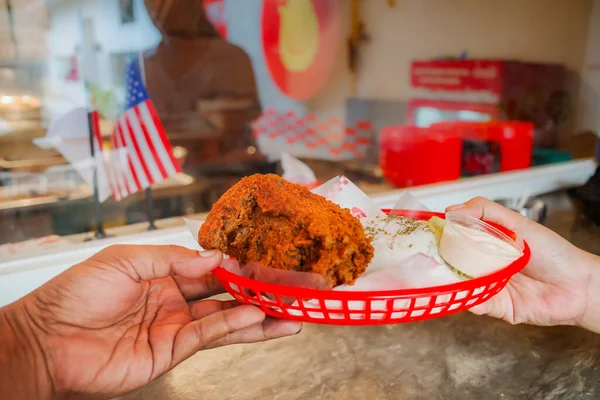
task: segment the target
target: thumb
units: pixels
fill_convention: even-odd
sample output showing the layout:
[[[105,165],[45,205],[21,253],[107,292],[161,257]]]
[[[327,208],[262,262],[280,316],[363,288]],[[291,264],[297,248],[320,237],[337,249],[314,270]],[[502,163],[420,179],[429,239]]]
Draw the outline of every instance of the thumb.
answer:
[[[263,322],[265,318],[265,314],[258,308],[250,305],[243,305],[236,307],[222,310],[209,315],[201,319],[192,321],[183,327],[178,333],[174,341],[173,348],[173,355],[171,367],[173,367],[209,345],[217,340],[224,338],[228,335]]]
[[[90,261],[117,268],[135,281],[152,280],[174,275],[190,278],[199,278],[209,273],[220,264],[223,258],[222,253],[217,250],[212,250],[201,252],[188,249],[184,247],[172,245],[155,246],[149,245],[115,245],[106,248],[92,257]]]
[[[481,197],[477,197],[465,203],[449,207],[446,210],[447,212],[454,211],[465,213],[479,219],[489,222],[499,224],[512,231],[518,234],[520,229],[530,221],[526,217],[514,211],[510,210],[495,202]]]
[[[514,311],[514,306],[507,288],[505,287],[500,292],[483,303],[477,305],[470,308],[469,311],[476,315],[486,315],[495,318],[504,320],[510,323],[514,323],[515,318]]]
[[[493,298],[483,303],[470,308],[469,311],[476,315],[486,315],[492,312],[494,308],[493,302],[494,300]]]

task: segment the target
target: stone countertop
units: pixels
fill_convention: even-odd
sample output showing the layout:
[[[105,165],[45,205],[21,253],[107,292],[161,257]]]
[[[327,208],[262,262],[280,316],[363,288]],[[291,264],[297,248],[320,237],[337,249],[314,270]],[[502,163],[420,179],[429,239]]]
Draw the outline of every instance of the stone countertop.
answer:
[[[340,400],[408,399],[412,400],[529,399],[600,399],[600,342],[598,336],[576,328],[542,328],[527,326],[513,326],[488,318],[462,313],[451,317],[411,324],[374,327],[340,327],[309,325],[297,336],[255,345],[234,346],[199,353],[171,372],[139,391],[123,398],[130,400],[176,399],[295,400],[305,399]]]
[[[317,399],[345,400],[398,399],[424,400],[517,399],[600,399],[600,336],[572,327],[544,328],[524,325],[514,326],[486,317],[480,317],[464,312],[448,317],[417,323],[372,327],[339,327],[307,324],[298,336],[259,344],[231,346],[199,353],[166,375],[122,400],[150,400],[225,399],[246,400],[263,399],[284,400]],[[600,230],[578,219],[564,193],[542,197],[549,205],[548,226],[586,250],[600,254]]]

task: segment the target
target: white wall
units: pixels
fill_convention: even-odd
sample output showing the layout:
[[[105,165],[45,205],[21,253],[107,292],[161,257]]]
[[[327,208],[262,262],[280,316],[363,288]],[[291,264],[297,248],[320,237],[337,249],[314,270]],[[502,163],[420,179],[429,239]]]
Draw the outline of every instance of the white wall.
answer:
[[[386,1],[368,0],[363,2],[364,19],[372,40],[364,49],[357,91],[358,96],[396,99],[408,96],[410,61],[414,59],[427,59],[451,54],[456,55],[466,49],[470,58],[522,59],[530,61],[563,63],[572,70],[581,71],[583,65],[589,16],[592,9],[592,0],[414,0],[398,0],[396,8],[389,8]]]
[[[584,65],[582,71],[582,80],[580,102],[580,112],[579,127],[583,130],[591,130],[600,136],[600,0],[594,0],[593,9],[591,13],[586,50],[586,55]]]

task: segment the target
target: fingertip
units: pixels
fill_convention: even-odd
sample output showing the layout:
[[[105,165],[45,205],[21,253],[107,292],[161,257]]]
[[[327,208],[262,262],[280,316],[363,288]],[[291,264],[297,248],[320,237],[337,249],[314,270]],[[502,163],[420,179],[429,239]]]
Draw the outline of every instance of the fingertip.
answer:
[[[262,323],[266,318],[266,314],[262,310],[255,306],[251,305],[241,305],[225,311],[226,313],[230,313],[232,318],[234,318],[238,321],[240,326],[243,325],[245,327],[260,323]]]
[[[302,322],[298,321],[288,320],[278,320],[278,323],[280,326],[281,331],[285,333],[287,335],[295,335],[299,334],[302,330],[303,326]]]
[[[446,209],[446,212],[458,212],[466,214],[479,219],[483,217],[485,205],[485,202],[489,202],[489,200],[479,197],[477,197],[470,200],[465,203],[451,206]]]
[[[268,338],[275,338],[280,337],[293,336],[299,334],[302,330],[303,326],[302,322],[291,320],[286,320],[270,317],[269,317],[264,321],[263,325],[265,333]]]
[[[479,196],[473,198],[464,204],[469,205],[473,205],[485,203],[492,203],[492,201],[485,197]]]
[[[452,212],[464,214],[481,220],[482,214],[481,208],[472,206],[472,205],[465,204],[463,205],[453,206],[446,209],[446,213]]]
[[[211,270],[217,267],[222,263],[223,259],[223,253],[218,250],[210,250],[206,251],[199,251],[197,260],[201,260],[200,262],[204,263],[208,266],[211,266]]]
[[[219,263],[221,261],[222,261],[223,256],[222,252],[216,249],[211,249],[213,250],[208,250],[198,251],[198,254],[201,258],[206,259],[217,259]]]
[[[458,211],[465,208],[467,206],[464,204],[455,204],[457,205],[453,205],[446,208],[446,212]]]
[[[196,256],[175,263],[174,268],[173,267],[175,273],[186,278],[199,278],[211,272],[220,265],[223,259],[223,256],[221,252],[217,250],[208,250],[210,251],[197,252]]]
[[[520,224],[526,221],[528,219],[519,213],[509,209],[496,202],[483,197],[477,197],[465,203],[464,208],[460,211],[474,217],[485,221],[500,224],[506,228],[516,232]]]

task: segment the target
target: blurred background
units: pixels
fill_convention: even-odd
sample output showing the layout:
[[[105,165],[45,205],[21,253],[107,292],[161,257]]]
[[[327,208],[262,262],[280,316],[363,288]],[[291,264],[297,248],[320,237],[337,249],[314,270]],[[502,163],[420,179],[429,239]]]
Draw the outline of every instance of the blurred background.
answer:
[[[36,239],[35,245],[52,245],[97,230],[99,217],[105,229],[145,222],[151,216],[158,220],[207,212],[220,195],[243,176],[255,173],[282,173],[280,159],[285,153],[303,161],[321,182],[343,173],[369,194],[477,176],[519,170],[599,155],[600,110],[600,0],[177,0],[0,0],[0,245]],[[164,131],[167,152],[175,158],[176,173],[161,173],[146,192],[139,184],[124,196],[101,196],[102,177],[84,159],[94,159],[89,132],[99,137],[96,155],[119,147],[118,130],[129,130],[125,119],[139,83],[148,92],[152,123],[139,129],[146,138]],[[599,199],[598,184],[595,189],[571,194]],[[132,62],[137,65],[141,81],[132,81]],[[73,118],[77,110],[84,110],[89,120]]]

